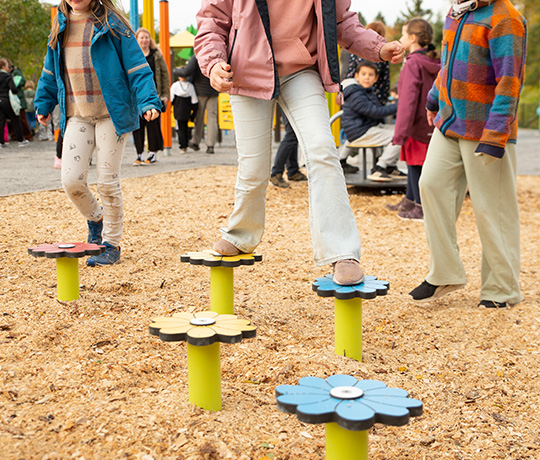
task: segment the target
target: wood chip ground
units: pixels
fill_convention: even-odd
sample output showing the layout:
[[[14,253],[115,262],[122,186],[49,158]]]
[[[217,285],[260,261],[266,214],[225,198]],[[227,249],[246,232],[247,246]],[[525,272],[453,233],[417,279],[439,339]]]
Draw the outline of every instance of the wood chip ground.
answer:
[[[513,308],[497,310],[479,309],[481,249],[470,200],[466,201],[458,223],[459,242],[469,281],[465,288],[422,308],[411,301],[407,293],[422,281],[428,270],[429,257],[422,224],[402,221],[384,207],[399,200],[401,196],[378,196],[349,189],[363,244],[362,262],[366,273],[391,282],[389,294],[363,303],[364,362],[360,363],[333,353],[333,298],[320,298],[310,289],[314,279],[329,272],[329,267],[313,267],[308,221],[308,185],[294,182],[289,190],[268,188],[266,232],[258,249],[264,262],[235,270],[235,313],[257,324],[257,337],[236,345],[221,345],[223,410],[212,414],[188,403],[185,343],[164,343],[147,332],[152,317],[209,309],[209,268],[180,263],[183,252],[211,248],[232,209],[236,167],[213,167],[123,181],[125,212],[121,265],[91,269],[80,260],[81,299],[66,304],[56,300],[55,261],[28,255],[27,248],[44,242],[81,241],[86,238],[86,224],[61,190],[0,198],[0,458],[5,460],[122,459],[132,460],[275,459],[324,459],[324,426],[301,424],[295,416],[277,412],[274,391],[278,384],[296,384],[301,376],[327,376],[340,373],[384,381],[388,386],[402,388],[424,402],[424,414],[402,427],[375,426],[370,432],[370,460],[435,460],[540,459],[539,309],[540,299],[539,269],[540,177],[520,176],[518,182],[521,225],[523,302]]]

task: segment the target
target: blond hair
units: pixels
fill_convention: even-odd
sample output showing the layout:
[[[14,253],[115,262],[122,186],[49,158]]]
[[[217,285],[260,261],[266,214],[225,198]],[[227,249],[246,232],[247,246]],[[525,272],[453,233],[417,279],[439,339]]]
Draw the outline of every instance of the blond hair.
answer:
[[[90,10],[95,21],[102,25],[104,24],[108,26],[114,36],[117,37],[114,31],[110,28],[109,17],[112,14],[116,15],[118,18],[128,30],[132,31],[131,27],[123,12],[116,6],[114,0],[91,0],[89,10]],[[58,14],[55,18],[52,26],[48,44],[53,49],[57,46],[58,42],[59,29]],[[69,28],[69,12],[72,10],[66,0],[61,0],[58,9],[66,18],[66,32]],[[63,37],[67,37],[67,33],[65,33]]]
[[[150,33],[147,29],[143,27],[139,27],[136,31],[135,34],[135,36],[138,40],[138,36],[143,32],[148,34],[150,39],[150,44],[149,48],[152,49],[158,49],[158,48],[155,42]]]

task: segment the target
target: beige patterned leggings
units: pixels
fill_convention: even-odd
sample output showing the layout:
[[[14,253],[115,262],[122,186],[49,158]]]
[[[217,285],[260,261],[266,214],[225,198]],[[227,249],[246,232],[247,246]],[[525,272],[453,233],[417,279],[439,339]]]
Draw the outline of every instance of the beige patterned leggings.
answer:
[[[103,240],[114,246],[119,246],[122,232],[123,216],[123,205],[120,178],[121,163],[127,134],[117,137],[112,121],[109,117],[103,118],[90,118],[72,117],[68,119],[63,141],[62,162],[62,181],[65,192],[81,213],[89,221],[99,221],[103,216]],[[96,165],[98,182],[97,187],[101,200],[101,205],[88,187],[87,178],[90,160],[94,149],[96,150]]]

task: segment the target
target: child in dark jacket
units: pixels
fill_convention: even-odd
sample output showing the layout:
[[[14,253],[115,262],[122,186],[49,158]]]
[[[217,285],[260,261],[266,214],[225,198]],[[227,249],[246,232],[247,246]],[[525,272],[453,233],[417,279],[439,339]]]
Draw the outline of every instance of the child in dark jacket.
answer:
[[[401,146],[392,144],[392,139],[394,135],[394,125],[384,125],[384,118],[389,115],[394,115],[397,111],[397,104],[382,105],[378,99],[373,89],[374,85],[378,78],[377,64],[364,60],[359,63],[354,79],[345,79],[342,84],[344,88],[343,92],[344,98],[342,122],[342,127],[348,142],[359,142],[386,146],[383,153],[367,179],[375,181],[390,181],[405,174],[398,170],[396,166],[400,155]],[[346,161],[351,152],[350,148],[344,147],[340,151],[340,160],[345,173],[353,172]]]
[[[176,123],[180,153],[187,153],[189,138],[189,131],[188,124],[190,120],[194,122],[198,107],[198,98],[193,83],[189,82],[184,67],[174,70],[179,80],[171,86],[171,100],[173,107],[173,113]]]

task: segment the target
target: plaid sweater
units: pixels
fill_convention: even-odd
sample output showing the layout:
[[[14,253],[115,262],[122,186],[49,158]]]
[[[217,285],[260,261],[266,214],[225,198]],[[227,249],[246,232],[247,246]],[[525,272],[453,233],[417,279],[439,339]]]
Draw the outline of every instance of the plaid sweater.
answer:
[[[520,92],[523,83],[526,52],[526,21],[509,0],[496,0],[491,4],[466,13],[458,19],[447,16],[443,33],[441,64],[441,69],[428,96],[427,109],[438,113],[435,119],[435,125],[446,136],[478,141],[477,151],[501,159],[507,142],[515,143],[517,136],[517,110]]]

